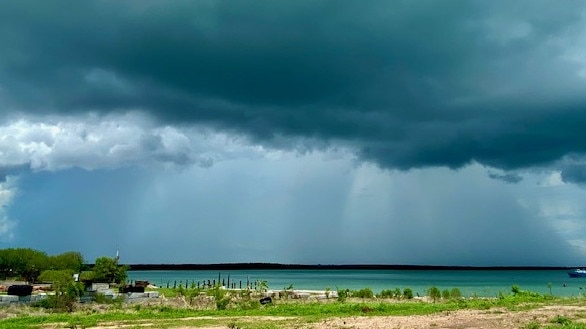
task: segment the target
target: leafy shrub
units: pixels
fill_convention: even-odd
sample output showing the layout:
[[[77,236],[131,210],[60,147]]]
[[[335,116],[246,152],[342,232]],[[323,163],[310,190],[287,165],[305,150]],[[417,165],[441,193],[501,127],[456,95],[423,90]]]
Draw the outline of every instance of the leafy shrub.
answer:
[[[461,291],[457,288],[452,288],[450,292],[450,297],[456,299],[458,299],[462,297]]]
[[[72,312],[77,301],[77,295],[73,293],[70,292],[66,293],[62,293],[54,295],[49,295],[45,298],[32,305],[32,306],[37,307],[48,309],[53,309],[59,311],[68,312]]]
[[[38,280],[40,282],[49,283],[53,283],[61,281],[67,281],[68,278],[73,278],[73,274],[74,274],[72,270],[45,270],[39,275]]]
[[[441,294],[443,299],[450,299],[451,295],[450,296],[450,291],[448,289],[444,289]]]
[[[346,300],[350,293],[350,290],[348,289],[340,289],[337,287],[336,286],[337,292],[338,297],[337,298],[338,302],[343,302]]]
[[[393,298],[395,297],[395,293],[394,290],[382,290],[378,296],[381,298]]]
[[[412,289],[408,288],[405,288],[403,291],[403,297],[407,299],[413,299],[413,293]]]
[[[353,297],[364,298],[373,298],[374,296],[374,295],[373,291],[369,288],[364,288],[353,292],[352,295]]]
[[[432,287],[428,289],[428,295],[434,302],[441,298],[441,294],[440,289],[434,286],[432,286]]]
[[[73,311],[74,305],[83,292],[83,285],[78,282],[74,282],[71,270],[46,270],[39,276],[43,281],[52,282],[52,288],[56,293],[53,295],[49,295],[34,306],[70,312]]]
[[[402,297],[402,293],[400,288],[395,288],[394,290],[394,294],[395,298],[396,298],[400,299]]]
[[[511,290],[514,296],[517,297],[543,297],[539,293],[525,290],[523,290],[517,285],[513,285],[511,288]]]

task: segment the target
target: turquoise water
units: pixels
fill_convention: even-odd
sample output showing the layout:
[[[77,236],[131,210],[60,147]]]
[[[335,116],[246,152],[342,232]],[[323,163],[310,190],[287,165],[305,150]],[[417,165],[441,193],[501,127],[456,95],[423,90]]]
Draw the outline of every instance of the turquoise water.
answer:
[[[321,270],[270,270],[194,271],[167,270],[153,271],[129,271],[129,280],[147,280],[153,284],[166,287],[168,283],[172,287],[175,282],[189,283],[207,280],[218,280],[218,276],[223,280],[227,281],[229,274],[231,283],[236,283],[236,288],[242,280],[242,286],[246,286],[247,276],[249,281],[264,280],[268,282],[269,289],[282,289],[291,285],[296,289],[324,290],[328,287],[332,290],[341,289],[354,289],[371,288],[376,294],[384,289],[411,288],[415,294],[424,295],[426,290],[433,285],[443,290],[458,287],[464,296],[492,297],[497,296],[499,292],[506,294],[510,292],[512,285],[518,285],[524,290],[528,290],[546,294],[550,293],[548,283],[551,283],[551,293],[557,296],[577,296],[586,293],[586,278],[569,278],[566,270],[405,270]]]

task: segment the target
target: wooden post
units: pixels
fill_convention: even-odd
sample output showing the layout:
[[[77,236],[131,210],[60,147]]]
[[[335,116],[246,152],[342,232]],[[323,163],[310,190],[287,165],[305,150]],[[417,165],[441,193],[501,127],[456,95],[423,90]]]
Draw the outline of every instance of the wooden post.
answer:
[[[177,282],[175,279],[173,289],[177,288],[176,287]]]

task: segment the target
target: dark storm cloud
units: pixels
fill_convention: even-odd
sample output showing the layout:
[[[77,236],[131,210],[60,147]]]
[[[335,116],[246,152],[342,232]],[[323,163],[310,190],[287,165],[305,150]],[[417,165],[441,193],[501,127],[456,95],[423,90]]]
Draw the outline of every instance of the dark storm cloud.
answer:
[[[504,173],[502,174],[493,172],[489,172],[488,175],[490,178],[503,181],[507,183],[517,183],[521,181],[522,181],[522,177],[520,175],[513,173]]]
[[[385,167],[406,169],[433,166],[460,167],[473,161],[498,168],[509,169],[547,165],[568,154],[580,155],[586,151],[586,120],[583,71],[585,63],[580,62],[584,3],[575,2],[562,6],[554,1],[483,2],[333,1],[175,1],[171,2],[57,1],[53,2],[5,1],[0,6],[0,104],[4,109],[32,114],[72,114],[89,111],[112,112],[141,109],[166,122],[203,122],[222,129],[246,134],[255,140],[269,145],[281,137],[300,137],[355,147],[361,157]]]
[[[565,166],[561,172],[561,178],[563,182],[569,183],[586,184],[586,166],[582,165],[569,165]]]

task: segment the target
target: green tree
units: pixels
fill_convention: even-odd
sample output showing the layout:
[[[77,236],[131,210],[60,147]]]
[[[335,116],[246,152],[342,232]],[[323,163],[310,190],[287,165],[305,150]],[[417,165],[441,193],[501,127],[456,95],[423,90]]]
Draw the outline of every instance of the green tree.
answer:
[[[95,264],[92,270],[93,274],[93,280],[111,283],[116,283],[120,284],[126,281],[127,275],[128,266],[118,264],[118,258],[100,257],[96,259]]]
[[[74,309],[75,301],[82,295],[83,289],[83,284],[74,281],[73,276],[73,271],[68,269],[64,270],[46,270],[39,276],[39,280],[46,282],[51,282],[52,289],[55,291],[55,295],[50,295],[46,300],[42,301],[41,306],[48,308],[53,308],[70,312]]]
[[[40,273],[48,268],[48,256],[43,252],[28,248],[10,248],[6,249],[0,250],[0,278],[4,279],[8,277],[14,277],[21,278],[31,283],[35,282]]]
[[[75,273],[79,273],[82,269],[83,263],[84,265],[84,260],[82,254],[78,252],[69,251],[61,254],[49,257],[49,264],[51,269],[56,270],[64,270],[68,269],[73,271]]]

